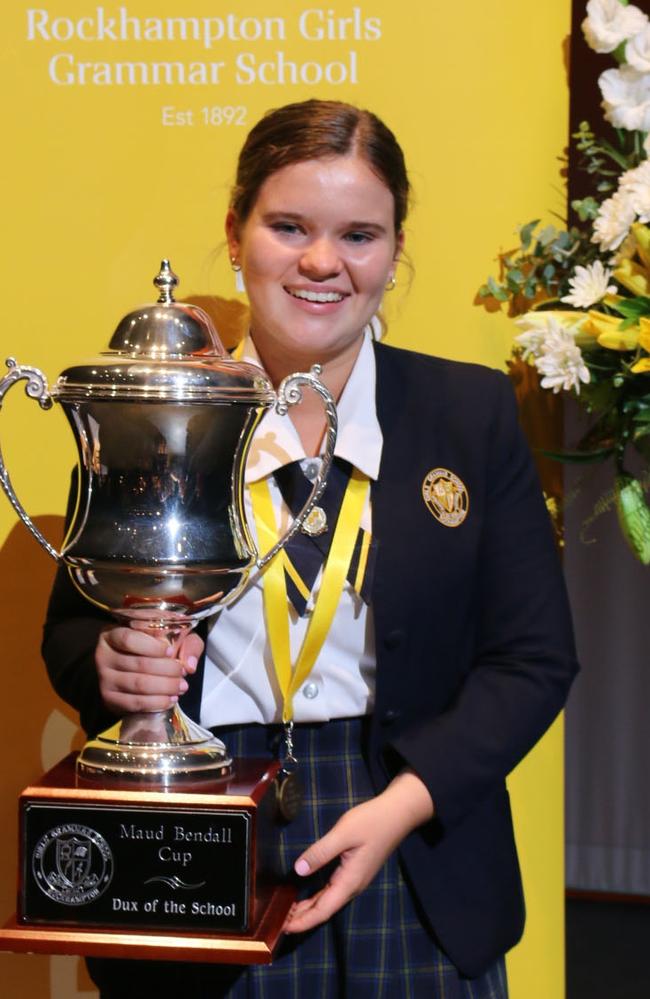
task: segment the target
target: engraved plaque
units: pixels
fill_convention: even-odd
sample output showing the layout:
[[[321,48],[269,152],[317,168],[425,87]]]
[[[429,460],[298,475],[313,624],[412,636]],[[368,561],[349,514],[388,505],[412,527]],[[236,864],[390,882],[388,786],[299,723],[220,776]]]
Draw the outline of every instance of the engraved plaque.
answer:
[[[69,805],[28,802],[23,811],[23,886],[20,920],[72,925],[211,930],[245,932],[248,924],[252,815],[245,809],[124,808],[117,805]]]
[[[280,818],[277,807],[276,778],[281,764],[262,760],[238,760],[231,776],[221,781],[209,780],[156,791],[132,781],[111,781],[110,787],[81,778],[76,772],[73,753],[20,795],[21,853],[17,916],[0,929],[0,946],[17,951],[235,963],[269,963],[280,938],[284,922],[295,895],[295,888],[280,877],[278,841]]]

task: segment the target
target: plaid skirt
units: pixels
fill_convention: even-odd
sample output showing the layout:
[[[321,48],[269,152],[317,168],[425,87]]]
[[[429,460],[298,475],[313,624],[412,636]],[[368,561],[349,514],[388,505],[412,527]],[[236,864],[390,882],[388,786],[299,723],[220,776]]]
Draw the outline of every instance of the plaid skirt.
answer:
[[[190,999],[325,999],[508,999],[503,957],[479,978],[465,979],[446,956],[421,920],[416,902],[402,874],[398,857],[394,852],[366,890],[323,925],[305,934],[284,937],[272,965],[245,967],[89,959],[88,968],[104,999],[134,999],[150,994],[160,999],[182,995]],[[294,741],[306,798],[301,814],[281,832],[281,863],[289,877],[296,857],[329,829],[346,810],[374,795],[363,752],[367,720],[355,718],[295,726]],[[282,740],[280,727],[252,725],[217,731],[235,757],[274,757]],[[300,880],[301,895],[312,895],[328,882],[331,867]]]

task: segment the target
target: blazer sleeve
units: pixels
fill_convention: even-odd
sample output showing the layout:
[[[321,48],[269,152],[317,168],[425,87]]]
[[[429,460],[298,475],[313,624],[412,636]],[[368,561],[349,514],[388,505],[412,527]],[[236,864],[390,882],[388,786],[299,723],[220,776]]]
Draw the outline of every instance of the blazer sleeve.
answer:
[[[108,615],[103,616],[100,610],[93,614],[93,608],[75,589],[65,568],[61,567],[57,573],[50,598],[43,634],[42,653],[51,682],[57,694],[79,712],[81,725],[91,737],[117,719],[106,710],[101,697],[94,656],[100,633],[112,620]]]
[[[443,827],[457,823],[487,795],[502,787],[506,775],[536,743],[563,706],[577,667],[567,595],[549,519],[530,452],[519,425],[515,397],[507,379],[502,374],[492,380],[493,417],[482,440],[486,449],[485,514],[477,551],[475,578],[467,583],[473,590],[474,621],[466,622],[474,635],[472,660],[453,697],[442,712],[423,713],[390,740],[391,748],[419,774],[428,787]]]

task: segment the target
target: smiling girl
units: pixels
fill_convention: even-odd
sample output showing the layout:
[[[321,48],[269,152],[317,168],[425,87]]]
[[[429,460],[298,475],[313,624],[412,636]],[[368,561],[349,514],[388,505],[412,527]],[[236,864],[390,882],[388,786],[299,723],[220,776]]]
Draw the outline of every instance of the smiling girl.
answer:
[[[262,365],[276,386],[285,375],[321,363],[323,380],[337,400],[340,426],[332,488],[336,494],[319,543],[326,557],[297,596],[274,602],[263,572],[235,603],[220,612],[203,635],[191,634],[174,655],[152,635],[94,619],[59,577],[46,622],[44,653],[54,684],[92,730],[128,711],[156,710],[192,696],[203,724],[216,730],[234,756],[274,756],[284,741],[283,714],[294,719],[294,749],[305,790],[305,808],[282,832],[281,858],[302,892],[286,923],[287,935],[272,966],[247,968],[92,960],[89,967],[104,996],[317,997],[429,997],[433,999],[503,999],[507,994],[503,956],[523,932],[524,908],[504,777],[544,732],[563,704],[576,668],[566,599],[546,512],[503,374],[386,347],[373,341],[374,320],[402,252],[409,186],[402,152],[392,132],[374,115],[343,103],[312,100],[271,111],[254,127],[243,146],[225,227],[232,266],[243,278],[250,302],[250,329],[240,356]],[[318,467],[324,424],[320,403],[307,395],[288,420],[269,413],[256,433],[246,474],[249,521],[261,524],[260,501],[267,496],[280,531],[292,514],[296,476],[306,486]],[[336,614],[293,697],[284,702],[270,625],[288,627],[293,664],[309,643],[319,598],[332,576],[327,544],[341,524],[355,542],[336,600]],[[351,517],[345,502],[350,490],[360,497]]]

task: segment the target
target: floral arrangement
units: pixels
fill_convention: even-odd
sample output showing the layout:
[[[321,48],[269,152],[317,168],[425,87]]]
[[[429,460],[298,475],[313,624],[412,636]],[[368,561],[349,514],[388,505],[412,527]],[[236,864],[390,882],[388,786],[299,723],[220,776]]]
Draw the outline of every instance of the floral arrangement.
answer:
[[[520,247],[500,256],[500,279],[490,277],[479,291],[480,298],[508,304],[520,332],[515,337],[514,352],[537,369],[543,390],[571,393],[589,413],[589,429],[573,451],[552,455],[566,461],[583,462],[613,460],[615,471],[615,500],[621,530],[635,555],[645,564],[650,564],[650,510],[646,496],[650,480],[650,156],[650,20],[645,13],[625,0],[589,0],[582,28],[589,47],[613,59],[615,63],[598,77],[605,119],[615,128],[613,141],[598,137],[584,121],[572,138],[579,157],[579,166],[590,176],[590,194],[572,205],[577,222],[561,230],[552,225],[541,228],[538,219],[518,228]],[[634,476],[629,469],[632,450],[641,469]]]

